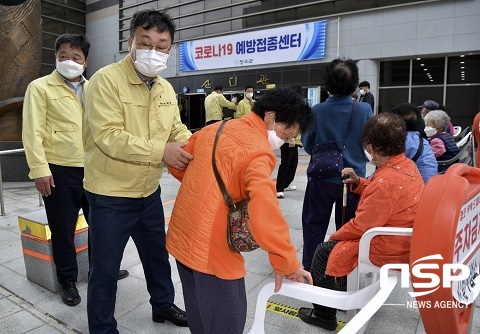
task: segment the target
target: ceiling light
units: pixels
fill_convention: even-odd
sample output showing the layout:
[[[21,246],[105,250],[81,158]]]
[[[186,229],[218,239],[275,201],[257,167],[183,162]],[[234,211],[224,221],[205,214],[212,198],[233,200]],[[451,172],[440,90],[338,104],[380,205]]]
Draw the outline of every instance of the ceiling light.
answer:
[[[465,55],[460,55],[460,57],[465,57]]]
[[[435,80],[431,79],[429,80],[432,82]]]
[[[428,69],[424,68],[424,71],[428,71]]]
[[[421,60],[421,58],[416,58],[416,60]]]
[[[426,64],[421,63],[423,64],[420,64],[420,66],[424,66]]]
[[[461,60],[460,64],[464,64],[466,62],[462,61]]]
[[[461,69],[465,69],[464,65],[463,67],[462,65]]]

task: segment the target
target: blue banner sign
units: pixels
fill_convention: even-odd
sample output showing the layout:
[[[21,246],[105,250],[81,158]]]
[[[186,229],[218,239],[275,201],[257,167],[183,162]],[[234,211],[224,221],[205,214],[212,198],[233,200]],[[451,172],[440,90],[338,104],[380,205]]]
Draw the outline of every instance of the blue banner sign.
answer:
[[[316,22],[296,25],[225,36],[179,43],[180,71],[191,71],[224,68],[248,66],[314,59],[325,58],[326,20]]]

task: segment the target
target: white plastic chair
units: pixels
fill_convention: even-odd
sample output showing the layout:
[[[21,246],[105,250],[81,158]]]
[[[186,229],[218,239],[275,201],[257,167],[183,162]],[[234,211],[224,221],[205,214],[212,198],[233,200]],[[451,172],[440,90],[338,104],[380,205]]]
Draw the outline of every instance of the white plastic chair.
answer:
[[[374,315],[387,299],[395,287],[397,282],[397,277],[393,276],[388,276],[388,284],[381,289],[379,281],[358,291],[352,292],[341,292],[308,285],[308,284],[301,283],[284,280],[280,291],[276,293],[274,291],[275,282],[267,283],[260,291],[257,300],[254,322],[249,334],[264,334],[264,324],[267,302],[272,295],[278,294],[301,300],[343,310],[360,309],[362,310],[350,321],[346,325],[340,332],[343,334],[356,333],[363,333],[370,318]]]
[[[462,147],[470,140],[471,140],[472,132],[469,132],[469,133],[456,143],[457,147],[461,148]]]
[[[383,236],[411,236],[413,229],[411,228],[383,227],[377,227],[367,230],[360,239],[359,248],[358,265],[351,273],[347,275],[347,291],[352,292],[358,291],[360,288],[360,275],[366,274],[365,281],[365,286],[372,284],[375,279],[374,276],[380,272],[380,268],[373,264],[370,260],[370,247],[371,241],[374,237],[382,235]],[[356,315],[356,309],[347,311],[347,322]]]
[[[453,136],[454,138],[458,136],[461,132],[462,131],[462,127],[460,126],[453,126],[454,131]]]

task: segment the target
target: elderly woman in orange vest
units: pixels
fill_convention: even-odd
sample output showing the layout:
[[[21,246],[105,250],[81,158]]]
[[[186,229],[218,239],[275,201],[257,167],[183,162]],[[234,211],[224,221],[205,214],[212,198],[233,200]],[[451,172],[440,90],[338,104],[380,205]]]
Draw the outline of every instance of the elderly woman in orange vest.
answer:
[[[404,121],[398,116],[391,113],[382,113],[368,120],[363,128],[362,137],[363,144],[368,153],[372,155],[372,161],[378,168],[372,176],[367,179],[359,178],[351,168],[345,168],[341,173],[350,177],[343,182],[351,185],[351,190],[360,194],[360,201],[354,217],[340,229],[330,236],[330,240],[319,245],[315,252],[311,269],[314,285],[330,289],[344,291],[346,287],[346,277],[357,265],[360,238],[368,230],[375,227],[389,226],[396,227],[412,227],[414,222],[420,199],[424,186],[422,177],[414,162],[405,156],[406,129]],[[375,265],[380,266],[389,263],[409,263],[410,237],[380,236],[373,239],[370,254],[370,259]],[[326,307],[314,304],[314,308],[300,308],[298,314],[302,321],[333,331],[337,328],[336,309]]]
[[[240,253],[231,251],[227,243],[227,207],[218,186],[212,167],[212,154],[214,142],[220,123],[207,126],[193,135],[184,149],[195,156],[185,171],[171,170],[173,175],[182,181],[169,225],[167,237],[167,250],[176,258],[184,295],[188,324],[192,333],[221,334],[242,334],[245,325],[247,305],[246,301],[244,257]],[[253,105],[252,112],[238,119],[228,121],[223,128],[216,147],[215,159],[218,170],[234,203],[248,197],[249,228],[255,240],[263,250],[267,251],[275,274],[276,292],[280,288],[282,277],[301,282],[305,277],[311,284],[311,274],[302,269],[297,257],[297,252],[290,240],[288,224],[282,215],[276,196],[275,183],[270,177],[277,163],[272,149],[277,149],[288,139],[305,130],[313,116],[310,108],[299,94],[289,89],[274,89],[266,92],[262,98]]]

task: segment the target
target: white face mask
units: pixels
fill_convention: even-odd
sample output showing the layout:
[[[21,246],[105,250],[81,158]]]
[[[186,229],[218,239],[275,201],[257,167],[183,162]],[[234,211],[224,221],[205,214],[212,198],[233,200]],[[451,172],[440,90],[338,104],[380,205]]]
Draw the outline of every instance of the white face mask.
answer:
[[[364,89],[361,89],[360,91],[360,95],[365,95],[365,93],[366,93]]]
[[[437,130],[435,128],[428,126],[424,128],[424,130],[428,138],[429,137],[430,137],[436,134],[437,134]]]
[[[270,145],[273,150],[278,149],[286,142],[280,138],[276,133],[274,129],[275,125],[275,121],[274,120],[273,129],[271,130],[267,130],[268,132],[268,140],[270,144]]]
[[[79,64],[71,60],[67,60],[63,61],[56,60],[56,68],[59,73],[64,77],[68,79],[73,79],[78,77],[81,76],[85,69],[84,68],[84,64]]]
[[[369,162],[372,162],[372,158],[373,159],[371,154],[366,151],[368,150],[364,150],[366,156]]]
[[[244,95],[249,99],[252,99],[253,97],[253,93],[248,92]]]
[[[170,55],[165,53],[160,53],[156,51],[152,50],[142,50],[136,49],[136,59],[134,62],[137,71],[148,77],[155,77],[160,74],[163,70],[167,68],[167,62]]]

